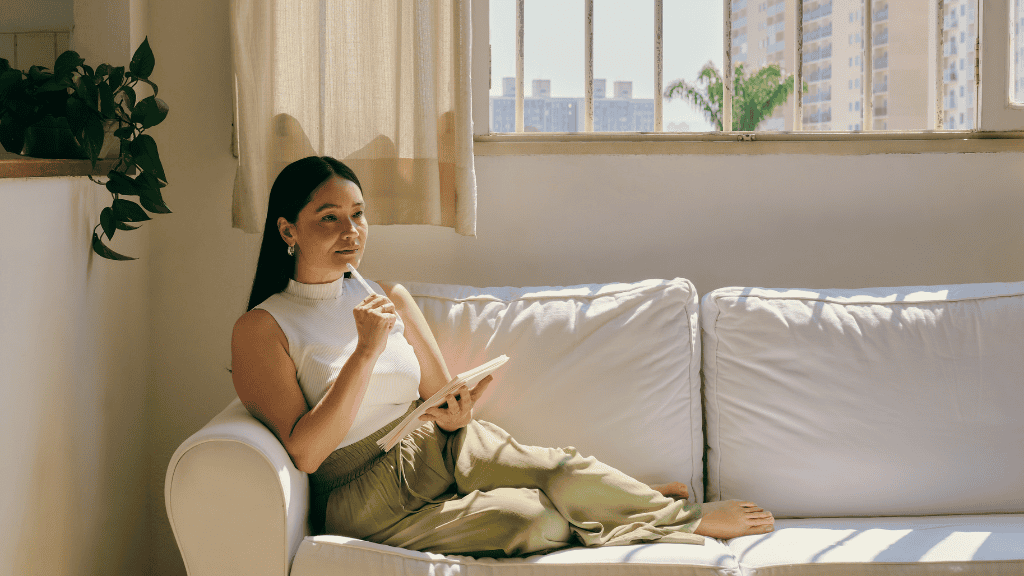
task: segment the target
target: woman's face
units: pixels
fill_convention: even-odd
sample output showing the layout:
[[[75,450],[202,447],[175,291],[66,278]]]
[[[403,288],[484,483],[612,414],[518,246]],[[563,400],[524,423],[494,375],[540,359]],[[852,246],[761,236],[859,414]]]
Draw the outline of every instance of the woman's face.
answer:
[[[347,263],[358,268],[366,244],[368,225],[364,212],[365,204],[359,187],[351,181],[335,176],[323,183],[315,190],[309,203],[301,209],[293,225],[284,218],[279,218],[278,226],[285,242],[296,246],[295,256],[296,264],[294,279],[299,282],[311,284],[335,281],[347,271]]]

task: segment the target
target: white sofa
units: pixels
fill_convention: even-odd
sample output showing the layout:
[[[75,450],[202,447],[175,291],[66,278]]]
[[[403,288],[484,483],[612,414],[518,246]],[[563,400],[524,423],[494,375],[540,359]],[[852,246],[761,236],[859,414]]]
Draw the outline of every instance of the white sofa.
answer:
[[[774,533],[695,545],[657,543],[592,549],[573,548],[523,559],[475,559],[409,551],[344,537],[308,535],[308,478],[294,467],[280,443],[236,401],[180,446],[168,465],[165,488],[167,512],[189,575],[462,575],[725,574],[742,575],[863,574],[1024,574],[1024,283],[834,290],[719,289],[699,299],[690,281],[679,279],[557,288],[489,288],[407,283],[433,328],[453,374],[503,353],[511,358],[476,409],[476,417],[498,423],[524,443],[575,446],[649,483],[683,480],[698,501],[738,498],[755,500],[778,518]]]

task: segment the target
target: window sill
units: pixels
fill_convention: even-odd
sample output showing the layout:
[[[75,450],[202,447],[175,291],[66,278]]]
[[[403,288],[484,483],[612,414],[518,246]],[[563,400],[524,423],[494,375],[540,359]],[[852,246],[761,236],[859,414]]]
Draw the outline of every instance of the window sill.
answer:
[[[106,175],[112,168],[116,160],[101,160],[94,169],[89,160],[30,158],[0,150],[0,178],[70,177],[79,176],[99,176]]]
[[[946,153],[1024,152],[1024,132],[990,132],[937,131],[931,132],[829,133],[731,133],[651,134],[629,133],[532,133],[476,135],[473,153],[477,156],[530,155],[578,155],[583,154],[606,155],[759,155],[776,154],[843,155]]]

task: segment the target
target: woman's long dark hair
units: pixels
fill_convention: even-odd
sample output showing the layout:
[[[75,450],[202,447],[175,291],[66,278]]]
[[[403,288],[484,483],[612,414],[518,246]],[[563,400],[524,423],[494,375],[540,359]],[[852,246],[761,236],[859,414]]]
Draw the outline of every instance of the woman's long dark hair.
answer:
[[[283,217],[289,222],[294,223],[299,213],[310,201],[315,190],[328,179],[335,176],[351,181],[361,189],[358,179],[352,170],[340,161],[327,156],[311,156],[293,162],[283,169],[277,177],[270,192],[267,214],[260,251],[247,310],[251,310],[270,296],[284,290],[294,271],[294,257],[287,255],[287,245],[281,237],[277,223],[279,217]]]

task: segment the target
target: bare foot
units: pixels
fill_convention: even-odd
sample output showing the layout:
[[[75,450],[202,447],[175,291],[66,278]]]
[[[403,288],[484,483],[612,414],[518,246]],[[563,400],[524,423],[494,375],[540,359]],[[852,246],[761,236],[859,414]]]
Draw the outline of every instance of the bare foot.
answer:
[[[762,534],[770,532],[774,529],[774,519],[771,513],[751,502],[735,500],[717,502],[710,502],[702,504],[702,516],[695,533],[702,535],[723,539],[729,539],[745,535]]]
[[[667,497],[677,499],[685,499],[689,497],[689,493],[686,485],[679,482],[670,482],[672,483],[657,485],[653,485],[650,487]]]

